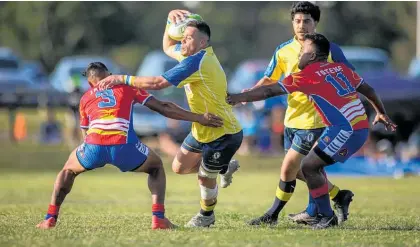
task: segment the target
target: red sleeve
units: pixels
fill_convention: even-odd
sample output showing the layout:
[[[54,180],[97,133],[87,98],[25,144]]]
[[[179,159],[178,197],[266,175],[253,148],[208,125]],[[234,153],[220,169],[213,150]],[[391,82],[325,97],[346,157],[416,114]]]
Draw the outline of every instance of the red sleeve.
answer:
[[[89,119],[85,111],[85,105],[82,96],[82,100],[81,98],[79,106],[80,120],[80,127],[85,129],[89,128]]]
[[[350,80],[351,85],[356,89],[362,84],[364,83],[364,79],[358,75],[358,73],[350,69],[346,69],[346,74],[351,75],[349,76],[348,76]]]
[[[297,91],[305,93],[306,90],[309,84],[308,84],[305,79],[305,75],[302,71],[295,73],[291,74],[288,76],[282,81],[278,82],[285,92],[290,93],[296,92]]]
[[[143,105],[153,96],[146,91],[141,89],[137,89],[133,88],[135,96],[135,101]]]

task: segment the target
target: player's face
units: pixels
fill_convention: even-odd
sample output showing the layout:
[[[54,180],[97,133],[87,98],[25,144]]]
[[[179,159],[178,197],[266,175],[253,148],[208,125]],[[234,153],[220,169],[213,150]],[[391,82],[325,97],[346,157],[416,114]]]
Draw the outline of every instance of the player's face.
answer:
[[[299,56],[299,62],[298,67],[300,70],[304,69],[307,65],[311,63],[311,61],[315,60],[316,56],[316,51],[313,44],[311,40],[305,40]]]
[[[314,21],[310,14],[298,13],[296,13],[292,22],[295,35],[296,35],[297,39],[303,41],[304,39],[304,35],[308,33],[314,33],[315,31],[316,26],[317,22]]]
[[[184,32],[184,36],[181,42],[181,54],[184,56],[189,56],[193,55],[202,49],[202,42],[203,44],[202,36],[197,28],[193,27],[187,27]]]

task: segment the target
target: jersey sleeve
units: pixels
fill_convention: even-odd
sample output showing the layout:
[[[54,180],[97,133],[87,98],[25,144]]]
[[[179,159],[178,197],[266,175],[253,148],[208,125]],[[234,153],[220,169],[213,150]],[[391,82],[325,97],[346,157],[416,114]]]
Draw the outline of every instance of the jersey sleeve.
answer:
[[[353,65],[347,60],[343,52],[339,46],[337,44],[330,42],[330,46],[331,62],[342,63],[344,64],[352,70],[354,71],[355,69]]]
[[[80,128],[87,129],[89,128],[89,119],[86,113],[85,109],[85,105],[82,98],[80,101],[79,107],[80,119]]]
[[[364,79],[361,77],[360,77],[358,73],[350,69],[348,69],[347,72],[350,76],[350,82],[355,89],[356,89],[361,85],[364,83]]]
[[[285,65],[278,53],[279,49],[276,49],[266,70],[264,74],[266,76],[270,78],[271,79],[276,81],[280,79],[284,73],[285,69]]]
[[[284,79],[283,81],[279,80],[279,84],[285,92],[289,93],[288,94],[299,91],[300,92],[306,93],[310,85],[305,78],[305,74],[303,71],[291,74]]]
[[[150,94],[147,91],[140,89],[133,88],[134,94],[135,99],[136,103],[139,103],[143,105],[152,97],[154,96]]]
[[[202,59],[204,59],[205,50],[203,50],[198,53],[194,55],[188,57],[183,60],[177,65],[173,68],[169,70],[162,75],[168,82],[175,86],[180,87],[200,79],[200,72],[199,72]]]

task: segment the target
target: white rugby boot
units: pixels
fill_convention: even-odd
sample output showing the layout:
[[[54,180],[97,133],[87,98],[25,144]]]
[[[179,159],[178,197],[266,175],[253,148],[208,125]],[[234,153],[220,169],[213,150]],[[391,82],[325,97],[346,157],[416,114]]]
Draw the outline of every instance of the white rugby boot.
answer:
[[[209,216],[205,216],[199,213],[198,214],[191,218],[191,219],[186,225],[186,227],[194,228],[201,227],[209,227],[215,223],[215,216],[214,212],[213,214]]]
[[[236,160],[232,159],[229,163],[228,168],[225,174],[220,174],[220,186],[223,188],[225,188],[229,186],[232,182],[233,175],[239,168],[239,162]]]

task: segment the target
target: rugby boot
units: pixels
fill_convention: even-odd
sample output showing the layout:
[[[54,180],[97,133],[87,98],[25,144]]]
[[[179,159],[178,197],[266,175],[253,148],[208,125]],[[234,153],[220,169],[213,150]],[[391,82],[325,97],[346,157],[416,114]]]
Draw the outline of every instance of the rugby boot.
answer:
[[[38,228],[43,229],[50,229],[55,227],[56,225],[56,219],[53,217],[51,217],[47,219],[42,221],[42,222],[35,226]]]
[[[313,225],[312,229],[316,230],[317,229],[324,229],[339,225],[338,224],[338,219],[336,215],[334,214],[331,216],[324,216],[320,214],[317,215],[318,221],[318,223],[314,224],[316,225]]]
[[[162,229],[173,229],[177,227],[177,226],[172,223],[166,218],[161,219],[156,216],[152,216],[152,228],[153,230]]]
[[[222,188],[226,188],[227,187],[232,183],[233,173],[234,173],[238,170],[240,166],[238,161],[232,159],[229,163],[226,173],[222,174],[220,174],[220,185]]]
[[[215,216],[213,212],[213,214],[209,216],[205,216],[199,213],[193,217],[192,218],[186,225],[186,227],[194,228],[195,227],[209,227],[215,223]]]
[[[272,216],[266,213],[265,214],[257,218],[250,220],[252,221],[247,222],[248,225],[252,226],[269,225],[273,226],[276,225],[278,220],[277,217]]]
[[[339,225],[348,219],[349,212],[349,206],[352,201],[352,199],[354,195],[351,190],[340,190],[336,197],[334,199],[334,210],[335,208],[337,215]]]
[[[301,212],[294,214],[290,214],[289,213],[288,218],[296,223],[301,224],[309,225],[313,225],[318,223],[318,218],[315,216],[310,216],[305,210]]]

